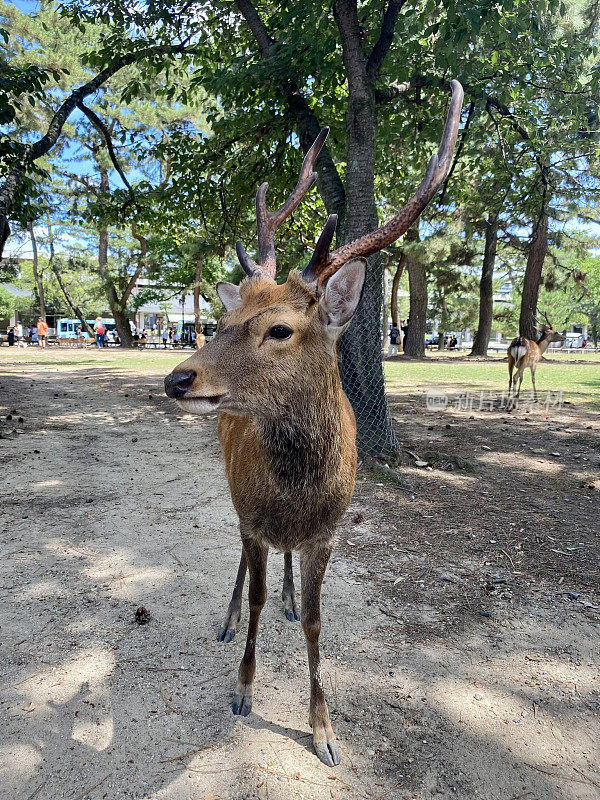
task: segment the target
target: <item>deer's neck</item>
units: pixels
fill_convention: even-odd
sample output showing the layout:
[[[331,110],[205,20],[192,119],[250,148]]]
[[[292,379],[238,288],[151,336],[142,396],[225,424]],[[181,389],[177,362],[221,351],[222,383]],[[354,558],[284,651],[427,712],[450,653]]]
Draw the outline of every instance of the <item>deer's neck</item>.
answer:
[[[548,349],[550,342],[550,340],[546,338],[541,338],[537,343],[538,349],[539,347],[540,354],[543,354]]]
[[[268,467],[276,481],[283,487],[295,490],[320,485],[339,468],[342,456],[342,417],[344,413],[344,401],[339,374],[336,369],[316,377],[308,386],[298,386],[298,390],[289,400],[289,404],[279,409],[277,414],[261,416],[257,421],[257,429],[265,454]]]

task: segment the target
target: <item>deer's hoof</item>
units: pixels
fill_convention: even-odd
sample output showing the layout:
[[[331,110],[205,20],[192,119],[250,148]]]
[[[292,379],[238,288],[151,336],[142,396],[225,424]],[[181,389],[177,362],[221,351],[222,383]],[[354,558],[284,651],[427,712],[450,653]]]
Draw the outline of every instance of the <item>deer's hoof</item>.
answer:
[[[252,695],[240,694],[235,693],[232,705],[232,711],[234,715],[247,716],[250,712],[252,708]]]
[[[338,765],[341,759],[339,749],[335,737],[327,741],[313,741],[315,752],[319,759],[326,765],[332,767]]]
[[[285,616],[287,620],[292,622],[296,621],[296,622],[300,620],[300,616],[297,609],[295,604],[291,607],[285,607]]]
[[[231,642],[235,638],[236,628],[234,627],[227,627],[223,626],[219,631],[217,637],[217,641],[227,643]]]

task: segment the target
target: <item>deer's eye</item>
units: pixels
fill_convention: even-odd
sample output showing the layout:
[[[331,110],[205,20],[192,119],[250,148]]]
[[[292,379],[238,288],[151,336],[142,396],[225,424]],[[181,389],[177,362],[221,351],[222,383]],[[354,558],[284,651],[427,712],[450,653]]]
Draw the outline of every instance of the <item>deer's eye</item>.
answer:
[[[268,334],[269,338],[271,338],[279,340],[283,340],[288,338],[292,335],[293,331],[288,327],[284,325],[276,325],[271,327]]]

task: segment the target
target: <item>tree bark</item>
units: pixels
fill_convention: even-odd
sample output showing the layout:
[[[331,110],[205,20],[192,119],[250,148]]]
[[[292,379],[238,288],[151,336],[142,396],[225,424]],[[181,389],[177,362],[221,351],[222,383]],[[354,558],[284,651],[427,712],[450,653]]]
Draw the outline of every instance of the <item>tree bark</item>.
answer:
[[[519,326],[520,335],[533,340],[537,340],[537,328],[536,324],[537,304],[543,266],[548,246],[548,216],[545,207],[540,216],[533,225],[532,234],[528,252],[527,264],[523,281]]]
[[[486,356],[492,329],[493,319],[493,278],[497,248],[499,221],[498,215],[491,216],[486,223],[485,230],[485,245],[479,291],[479,311],[478,326],[470,355],[475,356]]]
[[[198,256],[196,262],[195,281],[193,291],[194,314],[195,320],[194,324],[197,341],[199,335],[203,333],[201,322],[200,299],[201,295],[200,290],[200,283],[202,279],[203,265],[204,260],[202,256]]]
[[[406,255],[402,253],[393,278],[391,291],[390,306],[391,319],[393,324],[399,324],[398,309],[398,293],[401,279],[406,263]]]
[[[40,315],[45,322],[46,316],[43,281],[39,271],[37,242],[34,231],[33,222],[28,220],[27,227],[31,240],[32,250],[32,258],[33,274],[37,287],[39,306]]]
[[[445,289],[442,286],[442,305],[440,325],[438,332],[438,345],[437,347],[438,351],[443,351],[444,347],[444,341],[446,330],[448,326],[448,315],[446,293]]]
[[[407,267],[409,279],[409,312],[408,329],[404,344],[404,351],[406,355],[416,358],[425,358],[425,340],[428,296],[426,267],[419,258],[407,253]],[[417,242],[419,238],[417,229],[413,227],[406,233],[406,242]]]

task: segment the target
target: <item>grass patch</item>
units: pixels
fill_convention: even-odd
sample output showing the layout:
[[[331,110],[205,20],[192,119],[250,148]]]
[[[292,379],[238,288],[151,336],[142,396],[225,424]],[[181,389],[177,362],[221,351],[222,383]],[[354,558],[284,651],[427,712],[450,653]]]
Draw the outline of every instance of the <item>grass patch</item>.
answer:
[[[499,395],[508,388],[508,371],[506,361],[500,360],[473,361],[460,357],[446,359],[418,361],[403,360],[384,362],[388,393],[397,394],[417,391],[424,394],[428,389],[437,388],[452,393],[467,391],[494,391]],[[600,363],[587,363],[565,362],[570,356],[564,356],[564,362],[554,358],[540,364],[536,373],[536,380],[539,397],[543,400],[547,391],[557,392],[562,391],[564,400],[593,407],[600,408]],[[526,370],[521,391],[530,391],[532,387],[530,372]]]

